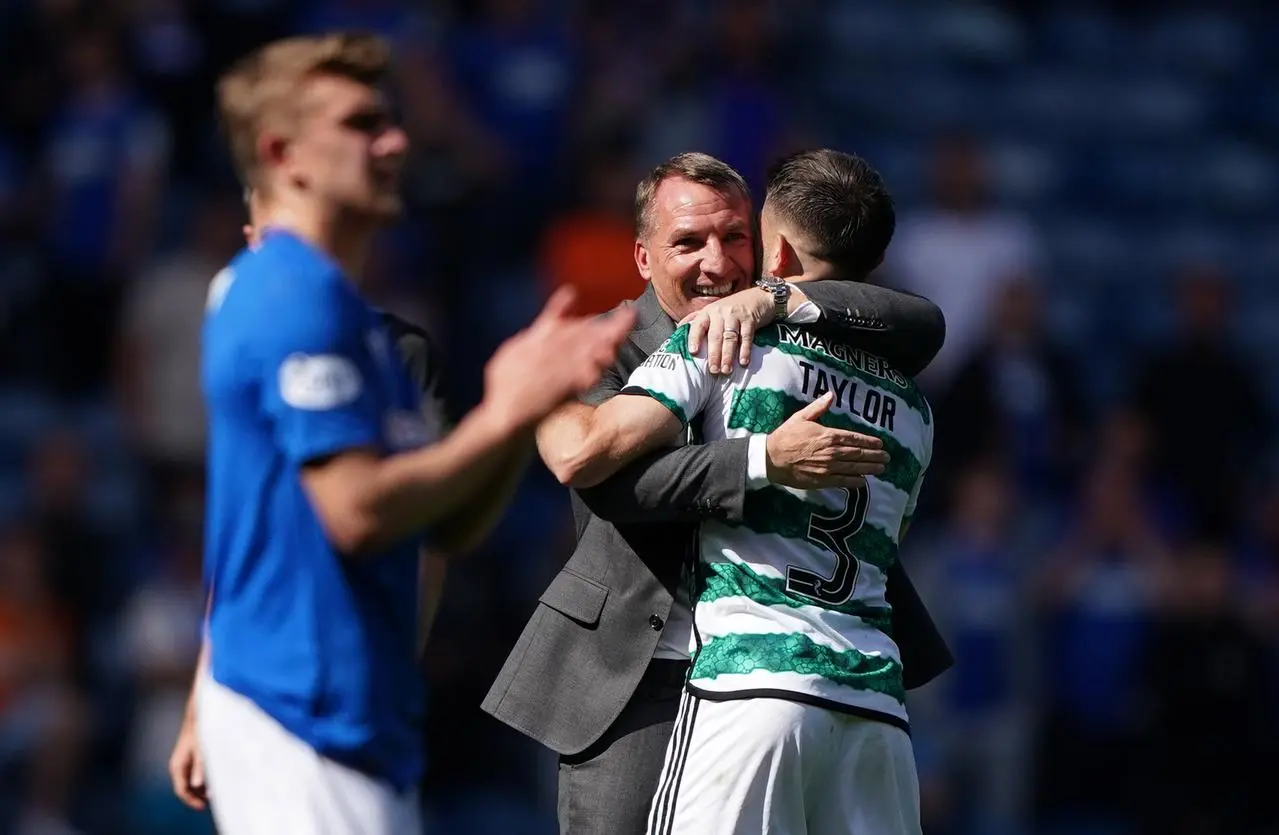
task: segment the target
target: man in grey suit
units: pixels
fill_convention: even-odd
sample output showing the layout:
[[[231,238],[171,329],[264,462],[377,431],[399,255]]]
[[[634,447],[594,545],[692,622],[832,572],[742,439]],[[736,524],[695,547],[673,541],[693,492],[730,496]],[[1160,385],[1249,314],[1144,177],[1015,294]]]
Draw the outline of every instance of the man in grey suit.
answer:
[[[681,573],[696,555],[696,522],[707,518],[740,519],[748,477],[798,487],[845,486],[880,471],[887,458],[875,439],[793,418],[769,436],[698,444],[691,426],[687,446],[646,456],[598,486],[571,494],[579,541],[566,566],[550,584],[484,702],[484,710],[560,754],[558,818],[562,835],[639,835],[643,833],[688,666],[687,649],[691,618]],[[539,447],[544,458],[555,458],[557,433],[618,392],[631,372],[673,332],[677,321],[704,309],[713,351],[725,345],[730,359],[745,325],[764,325],[776,315],[827,330],[892,362],[902,373],[917,374],[935,356],[945,336],[940,311],[926,299],[854,282],[810,281],[784,299],[750,287],[757,266],[754,224],[747,185],[731,167],[704,154],[682,154],[655,168],[636,190],[636,262],[650,287],[634,304],[638,318],[614,368],[580,404],[570,404],[539,427]],[[894,625],[909,688],[926,683],[950,665],[950,654],[905,574],[898,569],[888,575]]]

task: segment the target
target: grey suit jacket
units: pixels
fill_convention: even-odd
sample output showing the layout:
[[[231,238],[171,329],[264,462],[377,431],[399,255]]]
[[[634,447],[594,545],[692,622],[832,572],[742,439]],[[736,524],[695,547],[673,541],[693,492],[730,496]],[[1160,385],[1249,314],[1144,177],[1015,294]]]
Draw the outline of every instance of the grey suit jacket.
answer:
[[[637,461],[598,487],[572,493],[578,540],[575,551],[545,592],[482,705],[484,711],[563,755],[578,754],[602,736],[631,698],[652,657],[671,608],[682,564],[696,555],[697,521],[708,518],[740,519],[744,505],[747,439],[733,439],[657,452]],[[824,327],[888,359],[906,373],[915,374],[930,362],[943,342],[944,324],[936,307],[922,298],[853,282],[825,281],[805,283],[805,292],[823,311]],[[951,664],[949,652],[906,576],[899,571],[889,577],[895,631],[912,687],[930,680]],[[651,288],[637,300],[637,321],[615,367],[585,400],[600,404],[621,389],[631,372],[673,332],[674,324],[661,308]]]

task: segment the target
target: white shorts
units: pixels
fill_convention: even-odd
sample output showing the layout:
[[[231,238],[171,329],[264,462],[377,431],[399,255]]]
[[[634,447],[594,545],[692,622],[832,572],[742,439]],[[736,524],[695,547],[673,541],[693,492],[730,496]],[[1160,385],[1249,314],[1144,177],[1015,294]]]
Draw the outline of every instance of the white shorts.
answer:
[[[418,835],[423,831],[416,791],[397,793],[390,785],[324,757],[289,732],[251,701],[204,675],[197,690],[197,733],[204,760],[211,809],[218,831],[224,835]]]
[[[896,726],[787,700],[766,697],[713,702],[685,693],[668,747],[664,769],[650,813],[648,835],[920,835],[919,788],[912,746],[908,734]]]

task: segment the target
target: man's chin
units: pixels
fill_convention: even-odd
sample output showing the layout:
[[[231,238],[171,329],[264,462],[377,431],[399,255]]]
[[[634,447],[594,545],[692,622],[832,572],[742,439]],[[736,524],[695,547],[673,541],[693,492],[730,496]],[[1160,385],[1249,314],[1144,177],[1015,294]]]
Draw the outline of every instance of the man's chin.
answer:
[[[393,222],[401,217],[404,211],[403,202],[399,196],[381,198],[374,201],[368,213],[371,218],[382,223],[388,223]]]

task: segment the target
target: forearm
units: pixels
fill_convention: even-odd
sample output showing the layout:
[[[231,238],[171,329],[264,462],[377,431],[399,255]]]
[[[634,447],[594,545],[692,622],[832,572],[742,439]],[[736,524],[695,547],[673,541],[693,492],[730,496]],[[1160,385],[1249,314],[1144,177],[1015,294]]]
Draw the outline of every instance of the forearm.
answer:
[[[748,479],[750,440],[743,438],[717,441],[647,454],[595,486],[577,491],[579,496],[595,516],[615,524],[637,524],[657,522],[691,522],[711,518],[740,521]]]
[[[196,705],[196,695],[200,679],[207,669],[209,658],[208,641],[205,637],[201,642],[196,667],[192,679],[185,711],[187,720],[192,721],[195,715]]]
[[[353,553],[380,549],[405,539],[458,514],[497,468],[509,463],[512,446],[527,442],[524,432],[482,404],[461,421],[453,432],[437,443],[416,451],[392,456],[379,462],[352,498],[354,521],[347,536],[337,543],[342,550]]]
[[[571,461],[580,455],[590,432],[595,407],[580,403],[569,403],[556,410],[538,425],[535,435],[537,451],[544,463],[558,478]]]
[[[537,434],[539,452],[545,464],[562,484],[576,488],[590,487],[603,481],[645,450],[640,444],[623,444],[624,436],[617,424],[607,418],[599,420],[600,412],[607,407],[596,409],[580,404],[572,404],[544,421]]]
[[[822,336],[846,342],[882,357],[905,375],[914,376],[928,366],[943,345],[945,336],[945,320],[939,308],[925,297],[861,282],[823,280],[806,282],[799,286],[805,296],[821,310],[821,317],[810,327]]]

